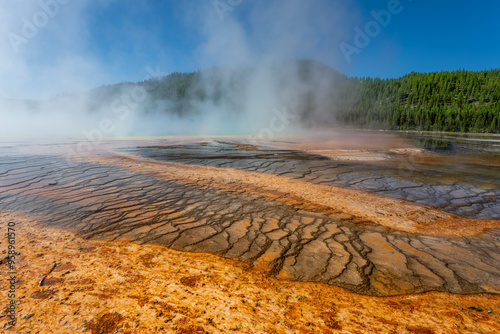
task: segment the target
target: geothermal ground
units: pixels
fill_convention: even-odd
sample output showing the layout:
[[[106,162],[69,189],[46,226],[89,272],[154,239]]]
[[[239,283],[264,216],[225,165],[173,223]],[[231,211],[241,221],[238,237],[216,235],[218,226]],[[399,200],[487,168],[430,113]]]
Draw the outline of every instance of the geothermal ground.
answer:
[[[499,159],[451,155],[414,146],[410,141],[388,134],[359,133],[348,141],[345,134],[266,142],[236,138],[183,138],[118,140],[96,143],[92,152],[76,152],[77,143],[40,144],[16,143],[0,146],[0,219],[6,235],[8,222],[16,222],[17,272],[17,324],[9,328],[7,312],[2,313],[1,328],[18,333],[71,333],[85,331],[96,333],[140,333],[155,332],[178,333],[362,333],[367,332],[422,333],[495,333],[500,331],[500,192]],[[1,277],[9,276],[6,258],[2,260]],[[7,290],[2,290],[0,302],[8,305]],[[7,251],[7,237],[1,239],[3,257]]]

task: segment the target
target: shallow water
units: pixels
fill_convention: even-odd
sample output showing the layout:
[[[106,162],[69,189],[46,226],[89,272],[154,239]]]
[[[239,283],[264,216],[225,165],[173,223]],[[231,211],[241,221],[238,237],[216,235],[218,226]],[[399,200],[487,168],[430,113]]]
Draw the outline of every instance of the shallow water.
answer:
[[[431,150],[439,151],[439,155],[425,156],[398,155],[390,154],[387,159],[363,161],[351,161],[333,160],[320,154],[312,154],[294,150],[279,149],[266,146],[247,147],[242,151],[241,144],[236,141],[220,141],[182,145],[133,147],[121,149],[126,152],[162,161],[173,161],[187,164],[211,166],[269,173],[305,180],[309,182],[367,191],[407,200],[434,207],[469,218],[500,218],[500,161],[490,157],[490,151],[478,152],[474,157],[462,155],[456,146],[440,149],[438,139],[423,138],[416,140],[423,146],[432,144]],[[448,154],[441,154],[442,150],[452,151]],[[388,153],[374,151],[379,155]]]
[[[439,152],[440,154],[459,157],[461,156],[481,158],[490,160],[500,162],[500,135],[476,134],[459,134],[411,133],[399,133],[400,136],[411,141],[416,146],[429,150]]]
[[[104,142],[102,150],[95,153],[104,155],[94,162],[65,160],[58,151],[65,151],[62,143],[9,145],[0,149],[0,211],[33,215],[42,223],[71,229],[88,238],[105,239],[122,239],[165,246],[183,251],[212,253],[223,257],[240,260],[263,270],[270,276],[300,281],[315,281],[343,287],[355,292],[372,295],[397,295],[435,290],[459,293],[500,293],[500,230],[493,228],[479,235],[470,234],[456,236],[405,232],[358,219],[341,217],[306,207],[298,207],[265,195],[242,191],[238,184],[229,189],[195,181],[161,177],[161,171],[171,167],[160,163],[153,174],[146,169],[156,161],[137,159],[135,169],[127,168],[129,162],[115,163],[121,156],[116,150],[154,159],[185,164],[182,168],[198,165],[216,166],[220,170],[229,167],[241,170],[272,174],[301,180],[311,183],[342,186],[406,199],[431,205],[472,218],[483,217],[498,218],[500,201],[498,167],[491,160],[468,157],[433,155],[414,156],[389,153],[385,150],[373,150],[368,153],[389,158],[373,161],[341,161],[319,154],[262,145],[251,145],[232,139],[180,142],[173,139]]]

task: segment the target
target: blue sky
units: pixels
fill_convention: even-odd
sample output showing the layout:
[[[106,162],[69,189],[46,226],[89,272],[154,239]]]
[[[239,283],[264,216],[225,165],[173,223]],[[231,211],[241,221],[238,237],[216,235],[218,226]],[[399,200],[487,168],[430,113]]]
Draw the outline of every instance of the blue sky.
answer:
[[[196,70],[204,67],[225,65],[234,66],[258,62],[264,59],[297,58],[311,58],[319,60],[349,75],[361,76],[398,77],[413,71],[424,72],[459,69],[480,70],[500,67],[500,3],[495,1],[459,1],[401,0],[396,14],[391,14],[391,22],[371,38],[368,46],[359,49],[348,62],[339,48],[341,43],[354,45],[355,28],[365,31],[366,24],[373,23],[372,11],[386,10],[393,0],[362,1],[332,0],[250,0],[236,1],[220,0],[228,9],[222,19],[210,0],[173,1],[97,0],[88,1],[63,0],[27,0],[20,3],[2,4],[0,11],[0,32],[3,36],[0,46],[0,97],[36,97],[80,90],[121,81],[137,81],[149,77],[148,69],[159,69],[159,74]],[[33,37],[25,38],[22,30],[27,20],[29,25],[37,21],[39,26]],[[42,11],[50,14],[45,22]],[[48,10],[41,3],[50,5]]]
[[[384,30],[358,58],[349,71],[358,75],[365,75],[387,77],[400,76],[411,71],[426,72],[461,69],[474,70],[481,70],[500,67],[500,21],[497,16],[500,11],[500,1],[431,1],[419,0],[407,1],[401,0],[404,9]],[[372,8],[383,8],[387,1],[362,1],[360,10],[365,21],[370,20],[369,14]]]

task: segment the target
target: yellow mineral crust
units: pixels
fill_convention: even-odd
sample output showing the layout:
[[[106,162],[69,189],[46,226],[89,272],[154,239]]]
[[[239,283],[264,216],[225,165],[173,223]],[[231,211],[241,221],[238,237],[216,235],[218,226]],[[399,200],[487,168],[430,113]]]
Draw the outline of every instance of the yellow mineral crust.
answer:
[[[0,318],[1,333],[232,333],[484,333],[500,333],[500,295],[456,295],[445,293],[430,293],[392,297],[374,297],[358,295],[341,288],[315,283],[288,282],[274,279],[240,262],[223,259],[214,255],[186,253],[152,245],[141,245],[125,241],[95,241],[83,240],[69,231],[40,225],[34,217],[0,212],[0,225],[5,232],[9,221],[16,222],[16,246],[19,254],[16,259],[17,283],[15,300],[17,304],[17,325],[8,329],[5,307]],[[0,245],[2,251],[1,278],[7,277],[8,268],[5,259],[7,239],[4,233]],[[5,306],[9,302],[5,286],[0,292],[0,303]]]

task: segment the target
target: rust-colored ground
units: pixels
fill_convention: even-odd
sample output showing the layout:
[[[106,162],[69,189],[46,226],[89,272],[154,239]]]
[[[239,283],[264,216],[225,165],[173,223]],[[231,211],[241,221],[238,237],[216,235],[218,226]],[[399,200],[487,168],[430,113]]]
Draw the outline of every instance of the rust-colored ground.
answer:
[[[16,288],[17,325],[9,328],[6,308],[0,314],[0,332],[15,333],[339,333],[500,333],[500,311],[498,251],[498,219],[467,219],[441,209],[351,188],[312,182],[291,173],[265,172],[265,168],[241,169],[224,161],[234,149],[265,157],[278,155],[257,145],[295,150],[339,161],[382,163],[401,156],[417,157],[437,166],[443,158],[435,153],[408,146],[406,142],[385,134],[362,133],[347,141],[342,134],[327,140],[320,136],[298,142],[246,143],[219,141],[211,148],[221,152],[220,163],[203,167],[203,154],[179,162],[167,159],[163,161],[136,155],[119,153],[118,147],[139,145],[135,141],[105,144],[87,157],[74,157],[74,166],[57,156],[67,156],[65,146],[25,147],[22,157],[7,156],[0,169],[0,225],[4,232],[0,242],[0,278],[8,278],[6,223],[16,221],[16,268],[19,280]],[[150,148],[173,155],[188,149],[176,142],[155,140]],[[314,168],[298,160],[287,167],[302,176],[310,172],[320,176],[326,167],[319,164]],[[1,289],[0,304],[8,305],[7,289]],[[407,294],[421,291],[450,291],[467,295],[438,292]],[[186,139],[185,143],[199,143],[200,139]],[[293,153],[284,152],[281,161]],[[483,212],[495,207],[483,205]],[[353,291],[379,296],[364,296]],[[85,240],[81,236],[103,240]],[[207,157],[215,151],[206,150]]]
[[[16,222],[16,248],[20,252],[15,263],[19,280],[16,293],[18,324],[8,329],[5,310],[0,319],[0,328],[6,333],[203,333],[456,333],[500,333],[500,296],[490,295],[463,296],[445,293],[431,293],[393,297],[371,297],[358,295],[341,288],[314,283],[298,283],[275,280],[241,263],[206,254],[183,253],[159,246],[145,245],[121,241],[92,241],[84,240],[67,231],[38,225],[34,219],[0,212],[0,225],[5,232],[8,221]],[[0,303],[7,306],[7,292],[2,288]],[[5,257],[7,241],[4,233],[1,240],[1,249]],[[2,260],[1,277],[6,277],[7,268],[6,261]]]

